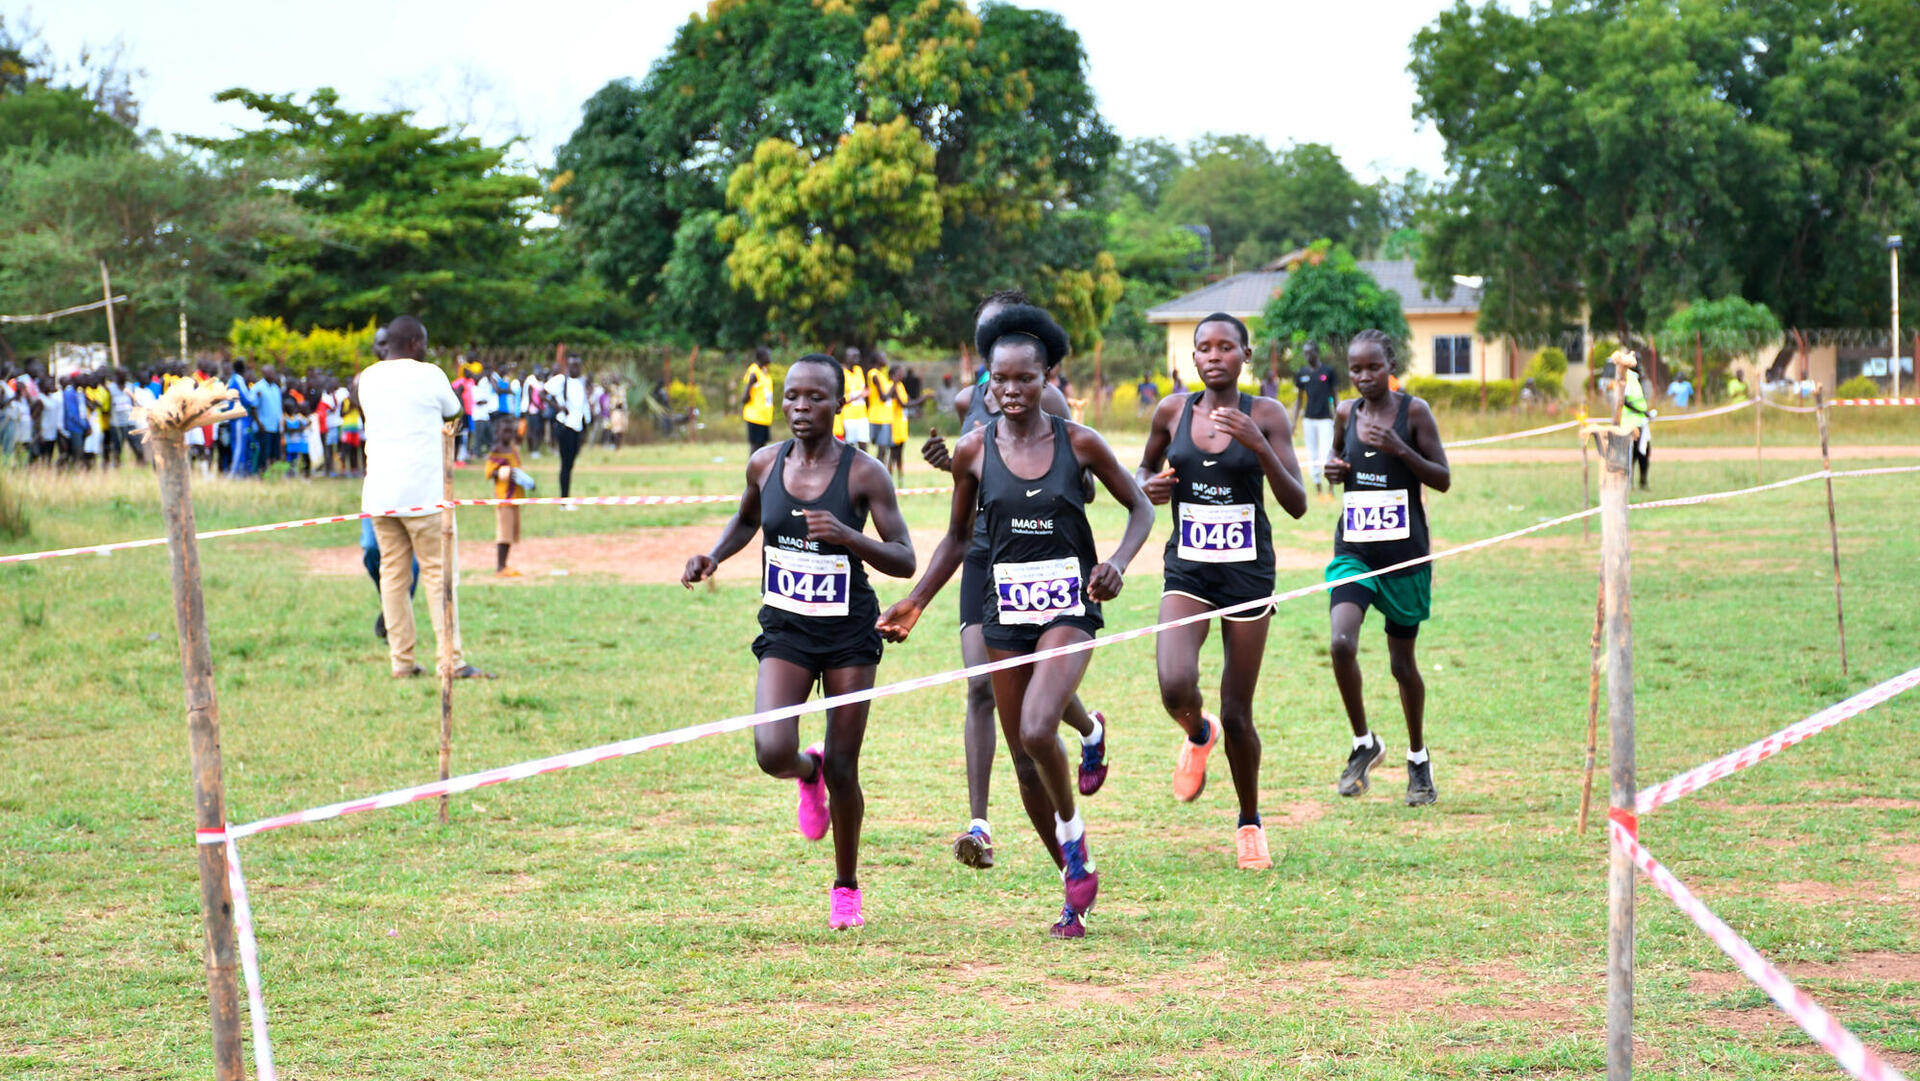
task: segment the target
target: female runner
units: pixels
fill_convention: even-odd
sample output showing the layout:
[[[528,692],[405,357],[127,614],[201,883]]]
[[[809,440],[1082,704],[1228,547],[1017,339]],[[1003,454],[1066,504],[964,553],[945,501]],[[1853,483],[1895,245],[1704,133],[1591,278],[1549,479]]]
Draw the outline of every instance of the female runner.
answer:
[[[1171,620],[1273,595],[1274,557],[1262,486],[1297,520],[1307,511],[1307,497],[1292,447],[1289,419],[1279,402],[1238,391],[1238,381],[1250,350],[1245,325],[1230,314],[1214,313],[1197,326],[1193,358],[1205,389],[1167,397],[1156,407],[1138,476],[1154,505],[1171,503],[1174,530],[1167,543],[1160,621]],[[1267,869],[1271,862],[1258,808],[1259,737],[1254,727],[1252,705],[1273,608],[1270,604],[1220,617],[1224,657],[1218,717],[1204,711],[1197,662],[1209,623],[1194,622],[1157,635],[1157,667],[1163,706],[1188,735],[1181,745],[1172,780],[1175,798],[1190,803],[1205,789],[1207,756],[1223,736],[1240,810],[1235,844],[1240,869]]]
[[[804,703],[817,679],[826,697],[872,688],[883,645],[876,630],[877,604],[864,567],[895,577],[911,577],[917,563],[888,472],[879,462],[832,436],[834,418],[843,403],[841,370],[831,357],[811,353],[794,362],[786,374],[782,404],[793,438],[758,450],[750,458],[739,507],[709,554],[690,556],[681,581],[686,588],[715,574],[719,563],[741,550],[758,530],[763,541],[761,632],[751,647],[759,663],[754,709],[760,711]],[[799,829],[808,839],[819,840],[832,826],[836,876],[830,895],[829,927],[837,930],[864,925],[856,862],[865,801],[858,780],[858,763],[869,707],[863,702],[828,710],[825,742],[799,750],[797,717],[754,727],[757,764],[768,775],[797,781]],[[862,531],[870,512],[881,537],[877,541]]]
[[[960,565],[972,539],[975,512],[986,517],[990,571],[986,584],[982,631],[990,658],[999,660],[1089,640],[1102,625],[1099,603],[1119,595],[1123,571],[1151,531],[1152,506],[1097,432],[1041,411],[1040,399],[1047,375],[1068,352],[1068,337],[1044,311],[1027,305],[1010,305],[987,321],[976,331],[976,343],[988,366],[1001,416],[959,440],[953,454],[954,489],[949,527],[920,582],[879,620],[879,629],[890,641],[904,641],[921,614]],[[1035,777],[1043,791],[1022,796],[1051,815],[1050,825],[1036,822],[1042,841],[1063,872],[1065,904],[1052,936],[1078,939],[1099,884],[1075,802],[1075,778],[1057,734],[1063,711],[1085,672],[1089,657],[1084,651],[992,673],[995,702],[1019,778]],[[1098,563],[1084,508],[1081,470],[1089,468],[1130,515],[1124,534],[1109,560]]]

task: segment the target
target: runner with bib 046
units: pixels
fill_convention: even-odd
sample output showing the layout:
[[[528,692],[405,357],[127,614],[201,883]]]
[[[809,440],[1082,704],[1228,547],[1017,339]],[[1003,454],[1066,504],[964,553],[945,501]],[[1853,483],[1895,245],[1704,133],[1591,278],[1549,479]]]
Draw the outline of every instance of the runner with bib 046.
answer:
[[[1169,396],[1155,408],[1138,475],[1151,502],[1171,505],[1174,529],[1164,554],[1165,576],[1158,617],[1164,622],[1273,595],[1275,577],[1274,553],[1263,493],[1268,487],[1289,515],[1299,519],[1307,509],[1307,493],[1293,451],[1288,413],[1277,401],[1238,390],[1249,347],[1245,324],[1231,315],[1215,312],[1196,326],[1193,359],[1204,386],[1200,391]],[[1184,803],[1196,800],[1205,787],[1207,756],[1223,738],[1238,802],[1237,863],[1241,869],[1269,869],[1271,861],[1257,805],[1261,742],[1253,723],[1253,703],[1273,607],[1269,604],[1220,617],[1225,660],[1221,680],[1218,716],[1205,712],[1199,684],[1199,654],[1209,629],[1204,620],[1161,632],[1156,639],[1157,672],[1163,706],[1184,732],[1172,779],[1173,796]]]
[[[1424,400],[1389,389],[1394,363],[1394,342],[1385,332],[1367,329],[1354,337],[1348,352],[1349,375],[1359,397],[1339,404],[1332,456],[1325,467],[1328,480],[1343,487],[1341,514],[1336,524],[1334,557],[1324,573],[1329,582],[1429,555],[1429,541],[1422,487],[1445,493],[1450,487],[1450,469],[1433,414]],[[1355,740],[1347,764],[1336,785],[1341,796],[1359,796],[1369,788],[1369,771],[1385,757],[1385,744],[1368,727],[1357,655],[1358,633],[1368,606],[1378,606],[1384,619],[1391,671],[1397,683],[1408,732],[1408,806],[1431,804],[1438,799],[1424,737],[1425,686],[1415,661],[1415,640],[1431,609],[1431,563],[1333,587],[1330,593],[1330,661]]]
[[[843,402],[841,369],[828,355],[811,353],[794,362],[786,374],[781,404],[794,437],[753,453],[739,506],[710,553],[689,558],[681,581],[686,587],[710,577],[759,532],[763,543],[761,630],[752,647],[758,666],[754,710],[761,711],[804,703],[817,680],[826,697],[872,688],[883,645],[875,628],[877,601],[866,577],[866,565],[894,577],[910,577],[917,563],[886,467],[832,435],[833,418]],[[770,776],[796,780],[799,791],[798,818],[801,834],[813,841],[833,832],[836,877],[830,893],[829,927],[837,930],[865,924],[856,868],[864,805],[857,767],[869,709],[865,701],[829,710],[824,742],[800,750],[797,717],[753,728],[757,764]],[[865,535],[864,524],[870,513],[881,539]]]
[[[1145,495],[1098,433],[1039,408],[1046,377],[1068,353],[1068,337],[1044,311],[1027,305],[1010,305],[978,327],[976,344],[989,365],[991,385],[1002,414],[959,440],[952,455],[953,490],[949,527],[915,587],[880,618],[879,629],[890,640],[903,642],[933,598],[959,568],[972,541],[975,513],[986,518],[989,563],[982,632],[991,659],[1003,660],[1089,640],[1101,624],[1100,603],[1119,595],[1123,571],[1150,533],[1153,515]],[[1027,802],[1036,830],[1063,873],[1065,904],[1051,935],[1078,939],[1097,894],[1098,880],[1075,799],[1075,777],[1058,735],[1063,712],[1085,673],[1090,653],[1078,652],[992,673],[996,706],[1018,775],[1036,777],[1045,797]],[[1129,512],[1125,532],[1108,560],[1097,563],[1080,480],[1087,468]]]

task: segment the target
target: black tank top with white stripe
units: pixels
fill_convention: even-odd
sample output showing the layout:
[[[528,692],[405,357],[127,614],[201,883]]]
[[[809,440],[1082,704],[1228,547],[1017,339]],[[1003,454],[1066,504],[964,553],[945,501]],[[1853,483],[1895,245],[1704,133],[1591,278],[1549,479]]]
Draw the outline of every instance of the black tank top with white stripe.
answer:
[[[983,625],[1042,625],[1060,614],[1083,615],[1100,624],[1100,605],[1085,598],[1085,582],[1097,560],[1092,533],[1085,514],[1081,469],[1071,447],[1067,420],[1047,414],[1053,437],[1053,457],[1044,476],[1030,480],[1016,476],[1002,459],[996,443],[1001,419],[991,420],[983,430],[985,444],[979,489],[980,517],[985,523],[991,570]]]
[[[870,636],[878,614],[877,601],[860,558],[844,546],[807,539],[806,511],[826,511],[855,530],[864,530],[867,514],[856,508],[850,492],[849,473],[858,451],[841,441],[838,460],[827,488],[816,500],[802,501],[793,496],[784,485],[784,470],[796,440],[784,440],[761,491],[763,606],[758,617],[764,632],[804,635],[815,649],[830,648],[836,643],[861,641]]]

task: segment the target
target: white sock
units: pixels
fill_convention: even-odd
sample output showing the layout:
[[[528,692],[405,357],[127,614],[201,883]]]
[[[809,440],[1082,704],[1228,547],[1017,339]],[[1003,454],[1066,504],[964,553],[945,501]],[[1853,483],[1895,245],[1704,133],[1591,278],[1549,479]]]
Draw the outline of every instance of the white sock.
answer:
[[[1429,759],[1428,753],[1424,748],[1417,752],[1410,750],[1407,754],[1407,760],[1409,764],[1418,765],[1427,763]]]
[[[1093,726],[1091,733],[1081,737],[1082,746],[1094,746],[1100,744],[1104,737],[1104,726],[1097,715],[1089,715]]]
[[[1368,734],[1353,738],[1353,749],[1358,750],[1374,746],[1376,746],[1375,737],[1370,731]]]
[[[1082,838],[1084,834],[1084,825],[1080,814],[1077,809],[1072,819],[1063,820],[1056,813],[1056,839],[1062,845]]]
[[[970,823],[969,828],[972,829],[976,828],[987,835],[991,836],[991,830],[987,820],[979,818],[975,818]]]

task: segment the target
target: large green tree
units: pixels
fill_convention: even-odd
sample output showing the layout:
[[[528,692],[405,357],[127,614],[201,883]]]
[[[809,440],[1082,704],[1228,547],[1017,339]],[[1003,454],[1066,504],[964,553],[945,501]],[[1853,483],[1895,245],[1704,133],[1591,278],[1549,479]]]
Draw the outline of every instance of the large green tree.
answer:
[[[1536,6],[1525,14],[1458,4],[1415,37],[1411,67],[1420,93],[1416,110],[1445,137],[1452,180],[1438,192],[1425,227],[1421,275],[1438,287],[1454,272],[1486,276],[1482,324],[1491,331],[1543,332],[1577,321],[1583,297],[1598,324],[1620,332],[1654,324],[1690,297],[1738,294],[1765,302],[1793,324],[1877,323],[1886,307],[1880,236],[1920,226],[1913,176],[1920,165],[1920,84],[1902,74],[1920,43],[1920,9],[1905,0],[1734,5],[1712,0],[1584,0]]]
[[[1238,269],[1251,268],[1321,237],[1364,249],[1377,243],[1383,221],[1381,192],[1357,181],[1328,146],[1313,143],[1295,144],[1277,153],[1256,137],[1244,135],[1208,135],[1189,145],[1187,166],[1172,175],[1160,189],[1159,217],[1170,222],[1208,226],[1216,262],[1224,267],[1230,258]]]
[[[1041,261],[1089,234],[1063,222],[1098,187],[1116,142],[1094,108],[1078,37],[1055,15],[995,3],[973,10],[945,0],[861,2],[844,0],[732,0],[691,18],[642,80],[611,83],[588,101],[581,126],[557,156],[557,207],[596,272],[659,317],[695,316],[677,298],[717,298],[721,289],[763,290],[756,304],[784,329],[856,341],[894,330],[922,340],[963,340],[979,293],[1016,283],[1041,292],[1059,285],[1058,269],[1096,264],[1098,230],[1064,262]],[[934,243],[926,244],[927,205],[919,195],[930,183],[937,215]],[[714,211],[731,220],[723,233],[702,231]],[[808,176],[806,196],[778,184]],[[730,256],[724,265],[710,259],[716,237]],[[737,307],[724,315],[731,333],[740,329]],[[702,336],[707,330],[676,325],[671,332]],[[769,139],[789,149],[762,151]]]
[[[1290,272],[1282,290],[1267,303],[1260,326],[1265,343],[1289,350],[1310,341],[1320,344],[1324,356],[1342,357],[1350,340],[1363,329],[1379,329],[1403,344],[1411,337],[1397,292],[1381,287],[1357,262],[1351,252],[1324,239],[1311,244],[1306,258]]]
[[[311,326],[346,327],[408,311],[420,315],[439,341],[519,340],[531,330],[514,304],[525,279],[516,273],[540,191],[538,179],[507,167],[506,150],[441,128],[416,126],[405,111],[365,114],[343,109],[332,89],[320,89],[304,100],[237,89],[222,92],[217,100],[238,102],[258,114],[260,126],[227,139],[198,142],[219,160],[265,170],[309,217],[311,229],[259,238],[263,275],[243,293],[250,309],[281,317],[297,330]]]

